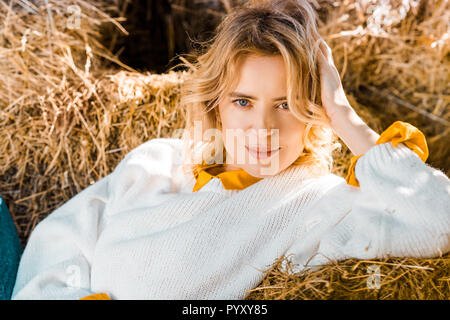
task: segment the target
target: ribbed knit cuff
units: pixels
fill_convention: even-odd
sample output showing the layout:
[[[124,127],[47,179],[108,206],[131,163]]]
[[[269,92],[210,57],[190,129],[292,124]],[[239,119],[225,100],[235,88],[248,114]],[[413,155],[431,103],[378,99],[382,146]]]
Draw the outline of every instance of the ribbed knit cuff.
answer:
[[[376,145],[388,142],[391,142],[395,148],[399,143],[403,143],[407,147],[417,154],[423,162],[425,162],[429,154],[427,143],[424,134],[417,128],[406,122],[400,121],[396,121],[382,132],[376,143]],[[359,187],[359,183],[355,175],[354,171],[357,160],[364,155],[359,155],[357,156],[353,156],[350,161],[350,165],[346,179],[347,184],[357,187]]]
[[[371,203],[361,204],[373,213],[379,212],[380,222],[379,232],[371,234],[371,237],[380,239],[377,256],[392,256],[431,257],[449,250],[448,239],[450,223],[448,214],[449,202],[449,179],[440,171],[427,165],[416,153],[401,143],[394,147],[390,141],[374,146],[359,159],[355,167],[355,173],[360,185],[360,192],[376,201],[378,207],[369,208]],[[360,198],[366,202],[365,197]]]
[[[419,183],[415,178],[410,176],[411,173],[420,171],[420,167],[426,166],[416,153],[407,147],[402,143],[398,143],[395,148],[390,141],[376,145],[371,148],[363,155],[359,158],[355,165],[355,175],[361,187],[365,186],[370,188],[371,186],[378,187],[391,185],[395,185],[400,182],[405,182],[405,185],[409,185],[412,181]],[[417,170],[411,170],[416,166]]]

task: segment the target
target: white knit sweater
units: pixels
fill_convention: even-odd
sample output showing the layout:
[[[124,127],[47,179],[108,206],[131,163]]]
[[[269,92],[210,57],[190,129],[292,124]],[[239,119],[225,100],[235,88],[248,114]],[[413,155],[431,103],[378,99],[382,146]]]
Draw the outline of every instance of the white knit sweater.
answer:
[[[106,293],[113,299],[242,299],[247,294],[243,291],[256,287],[265,275],[262,271],[267,269],[275,260],[285,254],[298,266],[294,272],[312,266],[353,257],[363,259],[390,257],[434,257],[450,251],[450,181],[444,173],[425,164],[416,154],[401,143],[396,148],[389,142],[374,146],[356,162],[355,173],[361,188],[348,185],[343,178],[333,174],[314,179],[304,167],[290,167],[275,176],[266,178],[242,190],[225,190],[218,178],[213,179],[197,192],[192,192],[195,181],[193,176],[184,175],[180,169],[183,142],[178,139],[160,138],[150,140],[128,153],[111,174],[99,180],[68,201],[39,223],[32,232],[22,257],[12,299],[76,299],[95,293]]]

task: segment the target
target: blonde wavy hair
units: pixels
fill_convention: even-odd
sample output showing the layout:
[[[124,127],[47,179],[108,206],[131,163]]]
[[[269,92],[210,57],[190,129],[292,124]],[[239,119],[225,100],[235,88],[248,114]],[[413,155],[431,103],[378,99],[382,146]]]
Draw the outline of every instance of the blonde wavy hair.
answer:
[[[211,128],[222,129],[218,109],[218,105],[225,95],[236,83],[239,78],[238,62],[249,55],[281,55],[287,69],[287,98],[290,110],[296,118],[306,124],[303,137],[304,149],[302,153],[291,165],[309,165],[318,176],[331,172],[333,162],[332,153],[334,149],[342,147],[340,143],[336,143],[337,137],[331,128],[329,119],[321,103],[320,77],[317,54],[320,37],[316,25],[316,12],[306,0],[250,0],[225,16],[216,30],[215,35],[207,42],[198,42],[202,47],[193,54],[187,54],[186,57],[193,57],[192,62],[182,58],[184,62],[173,67],[186,66],[189,71],[181,87],[180,104],[186,112],[186,124],[183,137],[185,144],[184,158],[190,160],[182,166],[185,170],[190,170],[196,178],[201,169],[218,165],[211,160],[216,159],[217,143],[224,147],[223,141],[193,141],[194,121],[201,121],[202,133]],[[224,148],[221,154],[226,155]]]

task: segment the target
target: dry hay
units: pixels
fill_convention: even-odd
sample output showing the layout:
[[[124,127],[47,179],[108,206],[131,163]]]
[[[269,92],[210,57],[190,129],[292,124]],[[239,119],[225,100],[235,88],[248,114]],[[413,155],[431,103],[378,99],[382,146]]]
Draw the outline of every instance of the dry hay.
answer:
[[[7,202],[24,245],[37,223],[83,189],[111,172],[126,153],[148,139],[170,136],[173,131],[184,126],[184,111],[178,108],[178,93],[185,74],[181,72],[162,74],[139,73],[122,64],[102,45],[100,28],[114,26],[116,32],[124,33],[117,21],[106,15],[100,5],[111,6],[106,2],[97,2],[98,10],[86,1],[49,1],[49,8],[44,1],[22,2],[11,7],[0,1],[0,127],[0,141],[4,141],[0,147],[0,193]],[[421,129],[426,135],[430,150],[428,163],[449,173],[450,163],[447,145],[449,141],[449,32],[447,23],[450,11],[448,1],[424,1],[397,21],[383,27],[386,33],[369,30],[370,22],[376,11],[369,15],[367,7],[358,9],[352,1],[342,1],[339,6],[333,6],[334,1],[310,1],[316,4],[323,21],[320,25],[321,32],[332,48],[335,61],[352,105],[361,117],[378,133],[397,120],[407,121]],[[266,271],[267,275],[258,287],[249,292],[247,299],[449,299],[449,255],[432,259],[395,258],[369,261],[348,260],[296,275],[280,271],[277,261]],[[334,173],[345,177],[351,154],[342,141],[343,149],[335,154]],[[67,29],[67,5],[75,3],[80,7],[83,14],[79,29]],[[381,266],[381,289],[367,289],[367,267],[373,264]]]
[[[430,151],[428,163],[444,170],[448,176],[450,172],[450,150],[447,145],[450,140],[450,27],[448,23],[450,19],[450,1],[433,0],[411,1],[362,1],[356,2],[346,0],[333,8],[330,1],[318,1],[322,7],[331,7],[326,12],[326,21],[320,25],[321,32],[333,50],[333,55],[345,87],[359,102],[368,106],[373,116],[377,117],[385,128],[394,121],[399,119],[417,126],[426,136]]]
[[[441,258],[429,259],[398,258],[367,260],[348,259],[340,262],[334,262],[322,267],[296,273],[291,271],[292,264],[287,259],[288,271],[282,268],[283,257],[277,260],[268,270],[263,272],[267,274],[262,281],[256,288],[246,291],[248,293],[244,300],[280,300],[309,299],[331,300],[353,299],[388,300],[394,299],[407,300],[413,299],[430,300],[449,299],[450,285],[450,254]]]
[[[49,1],[50,7],[43,3],[30,6],[0,3],[0,19],[3,23],[0,41],[0,124],[0,139],[5,142],[0,146],[0,191],[13,215],[21,237],[24,243],[37,222],[90,184],[109,173],[126,152],[157,134],[168,134],[165,126],[176,127],[175,121],[183,121],[183,117],[173,117],[179,113],[172,97],[180,83],[178,74],[146,76],[142,74],[125,75],[126,71],[117,72],[113,78],[108,74],[114,71],[101,68],[107,59],[125,68],[99,41],[100,27],[105,24],[121,25],[85,1]],[[78,29],[67,28],[70,16],[67,12],[68,4],[77,5],[82,13]],[[134,112],[134,106],[139,104],[139,109]]]

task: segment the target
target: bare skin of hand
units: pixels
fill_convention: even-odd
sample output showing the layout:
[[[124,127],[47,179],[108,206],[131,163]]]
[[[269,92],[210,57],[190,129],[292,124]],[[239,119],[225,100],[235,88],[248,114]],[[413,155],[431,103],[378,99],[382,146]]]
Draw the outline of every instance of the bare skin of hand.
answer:
[[[321,87],[321,100],[329,118],[332,119],[336,113],[342,109],[351,108],[350,104],[345,94],[340,77],[339,73],[334,63],[331,49],[324,40],[320,41],[318,56],[320,69]]]
[[[361,155],[374,146],[379,138],[379,135],[368,126],[357,114],[350,104],[345,94],[338,70],[335,66],[331,48],[326,43],[323,39],[321,39],[318,54],[319,67],[320,71],[321,93],[322,104],[330,121],[330,125],[335,132],[347,146],[354,155]]]

